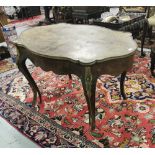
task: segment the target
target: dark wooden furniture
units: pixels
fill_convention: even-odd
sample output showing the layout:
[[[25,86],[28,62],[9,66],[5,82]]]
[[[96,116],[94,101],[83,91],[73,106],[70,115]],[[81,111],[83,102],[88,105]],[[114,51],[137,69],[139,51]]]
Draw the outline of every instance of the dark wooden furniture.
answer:
[[[145,6],[121,6],[122,11],[126,12],[130,13],[128,12],[133,13],[133,12],[136,13],[146,13],[147,9],[147,7]]]
[[[1,5],[0,7],[0,43],[5,41],[3,34],[2,29],[1,29],[3,26],[8,24],[7,17],[4,11],[4,9]]]
[[[2,60],[10,57],[10,54],[8,48],[4,46],[0,46],[0,60]]]
[[[109,7],[93,6],[75,6],[71,9],[73,10],[72,14],[73,20],[74,23],[78,23],[80,20],[80,22],[85,24],[89,24],[89,19],[94,18],[99,18],[101,16],[101,12],[102,13],[109,10]]]
[[[145,53],[143,51],[144,44],[147,32],[148,32],[149,39],[149,43],[153,43],[151,41],[152,33],[152,29],[155,25],[155,21],[154,23],[155,19],[154,15],[155,13],[155,7],[153,6],[148,6],[147,8],[147,12],[145,22],[143,28],[143,33],[141,43],[141,57],[144,57],[145,55]]]
[[[131,32],[134,38],[135,38],[138,32],[139,35],[139,31],[143,29],[143,27],[145,20],[145,13],[125,13],[125,14],[123,13],[118,16],[118,21],[109,23],[107,22],[102,22],[102,19],[100,18],[93,21],[94,25],[96,25],[108,28],[115,30],[117,30]],[[123,17],[128,16],[130,17],[130,20],[126,21],[123,21],[119,20],[120,16],[121,17],[125,16]]]
[[[143,32],[141,42],[141,57],[145,57],[145,54],[143,50],[144,46],[144,45],[146,34],[147,31],[149,26],[148,21],[146,18],[145,21],[143,25]]]
[[[5,42],[4,36],[2,30],[2,28],[3,26],[8,24],[7,17],[4,11],[4,9],[1,5],[0,8],[0,43],[3,42]],[[4,46],[0,46],[0,60],[10,57],[10,55],[7,47]]]
[[[18,18],[24,19],[25,18],[33,17],[34,16],[41,15],[40,6],[21,6],[20,8],[20,12],[16,15],[18,15]]]
[[[152,47],[151,50],[150,59],[151,57],[151,63],[150,70],[153,77],[155,77],[155,72],[154,74],[155,66],[155,47]]]
[[[88,104],[89,114],[89,122],[91,126],[91,130],[95,128],[95,95],[96,83],[97,79],[100,75],[105,74],[117,75],[122,74],[120,83],[121,93],[124,99],[126,99],[123,86],[126,72],[132,65],[134,52],[137,46],[130,33],[119,32],[97,26],[85,25],[59,24],[54,25],[39,27],[32,28],[23,32],[20,36],[18,40],[14,41],[14,43],[17,47],[18,51],[17,64],[19,69],[24,75],[27,79],[32,88],[34,95],[33,103],[36,103],[37,92],[41,101],[41,94],[36,84],[30,74],[25,64],[26,59],[29,58],[36,66],[40,66],[43,70],[47,71],[51,70],[57,74],[68,74],[71,79],[71,74],[74,74],[80,77],[83,87],[85,96]]]
[[[53,14],[55,18],[55,22],[58,23],[63,23],[61,22],[66,23],[73,23],[72,12],[72,7],[69,7],[66,6],[62,7],[54,7],[53,10]]]

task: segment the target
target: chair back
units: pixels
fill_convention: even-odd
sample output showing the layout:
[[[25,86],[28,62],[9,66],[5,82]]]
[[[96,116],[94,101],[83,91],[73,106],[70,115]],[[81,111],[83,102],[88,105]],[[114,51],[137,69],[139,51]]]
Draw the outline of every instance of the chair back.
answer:
[[[155,15],[155,6],[147,6],[146,9],[146,18],[150,18],[150,17]]]

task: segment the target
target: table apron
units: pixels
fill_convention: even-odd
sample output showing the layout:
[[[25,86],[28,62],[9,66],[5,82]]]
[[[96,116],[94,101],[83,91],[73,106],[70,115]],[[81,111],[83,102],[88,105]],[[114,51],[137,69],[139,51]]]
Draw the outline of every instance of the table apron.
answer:
[[[40,67],[45,71],[52,71],[57,74],[61,75],[74,74],[80,77],[85,74],[87,68],[89,67],[92,74],[98,77],[103,74],[109,74],[115,76],[116,76],[122,73],[132,67],[133,61],[133,56],[134,54],[126,57],[120,58],[116,58],[109,60],[97,62],[89,65],[87,63],[86,65],[70,61],[71,60],[56,59],[48,57],[44,57],[39,55],[37,55],[29,51],[25,48],[21,47],[18,47],[19,51],[19,55],[21,55],[26,58],[25,59],[29,58],[34,64],[35,66],[39,66]]]

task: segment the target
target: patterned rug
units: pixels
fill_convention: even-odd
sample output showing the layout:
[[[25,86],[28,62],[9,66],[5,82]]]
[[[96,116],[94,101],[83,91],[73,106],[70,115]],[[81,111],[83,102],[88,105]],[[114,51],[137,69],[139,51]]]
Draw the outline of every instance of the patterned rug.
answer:
[[[26,26],[32,26],[37,24],[41,21],[44,20],[44,15],[39,15],[37,16],[32,17],[34,18],[30,17],[31,18],[20,20],[22,19],[18,20],[12,20],[9,22],[17,27],[20,27],[28,25]]]
[[[16,65],[13,63],[11,58],[9,58],[7,59],[1,60],[0,63],[0,75],[2,73],[16,68]]]
[[[114,148],[123,147],[144,147],[155,148],[155,78],[152,77],[149,70],[150,64],[150,60],[149,55],[143,58],[139,58],[138,53],[135,55],[133,68],[129,71],[125,80],[125,91],[128,99],[124,102],[120,95],[119,83],[120,77],[115,77],[108,75],[103,75],[97,80],[96,99],[96,129],[91,133],[89,126],[87,105],[83,91],[82,85],[80,79],[76,76],[72,74],[72,81],[69,80],[68,76],[63,76],[57,75],[52,72],[45,72],[37,67],[30,67],[29,69],[39,88],[42,94],[43,103],[41,105],[37,105],[35,110],[31,108],[32,95],[32,91],[27,81],[21,73],[16,69],[14,72],[0,77],[0,84],[1,96],[0,115],[14,126],[25,135],[43,147],[110,147]],[[21,101],[14,101],[14,98]],[[13,97],[8,97],[7,95],[11,96]]]

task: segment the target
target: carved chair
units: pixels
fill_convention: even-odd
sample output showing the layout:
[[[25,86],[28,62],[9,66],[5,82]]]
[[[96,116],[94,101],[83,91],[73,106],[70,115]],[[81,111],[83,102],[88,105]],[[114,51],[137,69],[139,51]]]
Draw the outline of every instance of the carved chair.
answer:
[[[143,32],[141,44],[141,57],[144,57],[145,55],[145,53],[143,51],[144,44],[147,31],[148,33],[149,39],[149,43],[153,43],[151,42],[152,34],[152,28],[155,27],[155,7],[151,6],[152,7],[147,7],[146,20],[145,24],[144,22]]]

